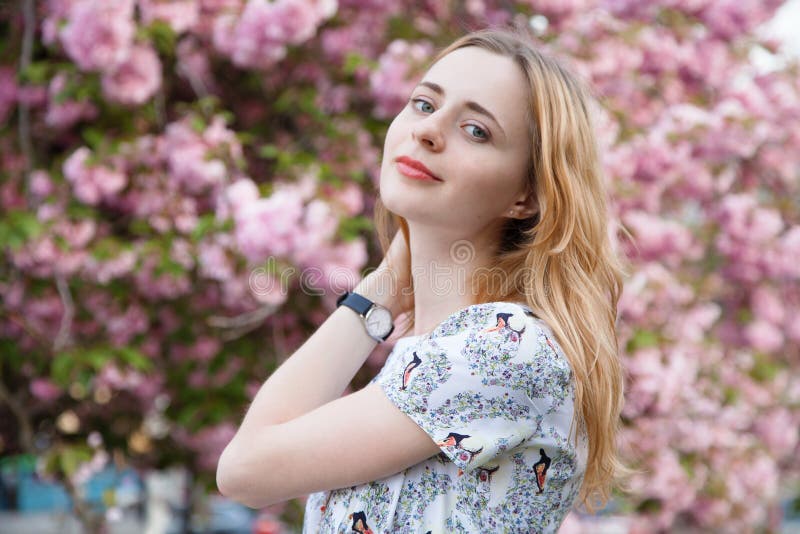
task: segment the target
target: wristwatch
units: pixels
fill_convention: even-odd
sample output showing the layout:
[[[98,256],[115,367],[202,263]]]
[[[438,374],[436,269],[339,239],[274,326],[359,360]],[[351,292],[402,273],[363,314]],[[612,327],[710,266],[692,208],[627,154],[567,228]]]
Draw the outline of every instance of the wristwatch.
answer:
[[[352,309],[361,316],[368,334],[379,343],[385,341],[394,330],[393,319],[391,313],[387,308],[375,303],[359,294],[352,292],[346,292],[337,299],[337,307],[344,305]]]

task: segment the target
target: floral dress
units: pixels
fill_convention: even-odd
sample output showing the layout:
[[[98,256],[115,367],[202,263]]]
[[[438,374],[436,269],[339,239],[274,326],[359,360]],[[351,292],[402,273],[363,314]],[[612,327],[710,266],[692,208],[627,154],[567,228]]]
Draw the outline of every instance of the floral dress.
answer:
[[[440,446],[440,453],[391,476],[365,484],[310,494],[306,504],[303,533],[534,533],[555,532],[571,508],[581,486],[586,463],[587,443],[585,435],[573,424],[573,391],[571,367],[548,326],[525,305],[503,301],[471,305],[451,315],[429,334],[399,338],[383,367],[371,382],[379,385],[393,404],[420,426]]]

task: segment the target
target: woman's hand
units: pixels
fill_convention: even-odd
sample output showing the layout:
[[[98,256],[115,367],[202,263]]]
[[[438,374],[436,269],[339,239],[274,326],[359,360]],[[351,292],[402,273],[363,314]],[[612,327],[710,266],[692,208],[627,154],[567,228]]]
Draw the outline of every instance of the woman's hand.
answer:
[[[395,318],[413,307],[414,298],[413,293],[413,282],[410,275],[410,256],[407,244],[402,231],[398,229],[385,256],[377,269],[370,273],[352,290],[389,309]]]

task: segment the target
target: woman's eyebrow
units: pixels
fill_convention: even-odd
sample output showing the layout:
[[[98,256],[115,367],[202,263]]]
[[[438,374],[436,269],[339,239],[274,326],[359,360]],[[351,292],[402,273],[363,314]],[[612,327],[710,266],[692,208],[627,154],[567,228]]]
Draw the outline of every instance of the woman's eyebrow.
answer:
[[[504,136],[506,135],[499,122],[491,112],[476,102],[472,101],[468,101],[465,105],[470,109],[476,112],[484,115],[491,119],[500,129]],[[433,82],[427,81],[423,81],[418,84],[429,88],[441,96],[445,96],[445,92],[442,86]]]

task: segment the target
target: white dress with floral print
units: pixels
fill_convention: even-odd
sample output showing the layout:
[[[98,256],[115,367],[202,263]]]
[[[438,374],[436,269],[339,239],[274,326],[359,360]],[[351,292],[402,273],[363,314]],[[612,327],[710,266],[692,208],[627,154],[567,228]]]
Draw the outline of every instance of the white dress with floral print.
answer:
[[[585,437],[573,424],[573,389],[571,368],[548,326],[524,305],[505,301],[471,305],[451,315],[428,335],[410,336],[398,339],[382,370],[370,381],[379,384],[389,399],[416,423],[440,446],[442,452],[401,472],[371,483],[311,494],[306,505],[303,533],[517,533],[555,532],[575,501],[585,472],[587,444]]]

